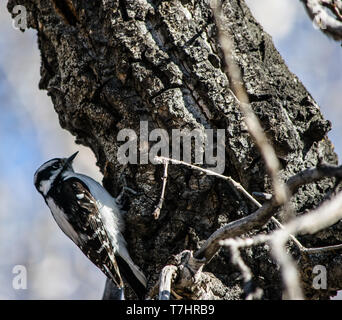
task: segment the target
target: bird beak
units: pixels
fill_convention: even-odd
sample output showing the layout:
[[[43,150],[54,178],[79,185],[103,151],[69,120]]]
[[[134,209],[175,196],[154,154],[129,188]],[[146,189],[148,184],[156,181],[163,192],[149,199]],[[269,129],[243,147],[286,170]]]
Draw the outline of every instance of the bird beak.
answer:
[[[63,167],[64,170],[69,164],[70,166],[77,155],[79,151],[77,151],[68,158],[67,158]]]

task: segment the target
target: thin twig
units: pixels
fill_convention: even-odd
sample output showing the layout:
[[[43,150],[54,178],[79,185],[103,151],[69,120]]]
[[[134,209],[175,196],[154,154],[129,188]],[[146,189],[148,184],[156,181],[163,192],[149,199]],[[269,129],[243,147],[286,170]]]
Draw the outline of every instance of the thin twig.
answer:
[[[266,242],[270,240],[272,236],[263,234],[259,234],[252,237],[244,238],[231,238],[223,240],[219,242],[221,246],[230,246],[234,245],[238,248],[242,248],[247,247],[258,245]]]
[[[299,187],[303,185],[315,182],[324,178],[331,177],[342,178],[342,166],[338,166],[323,164],[316,167],[304,170],[289,178],[287,182],[287,185],[291,193],[293,193],[297,191]]]
[[[256,245],[265,242],[270,242],[272,249],[272,254],[280,266],[282,271],[283,280],[285,285],[285,298],[290,299],[303,299],[303,295],[299,283],[299,274],[291,256],[286,253],[285,245],[288,240],[289,234],[312,234],[332,225],[342,219],[342,191],[332,199],[324,203],[316,209],[293,220],[272,233],[267,235],[257,235],[251,238],[241,239],[228,239],[219,242],[220,245],[234,247],[236,251],[238,248]],[[320,253],[335,250],[342,249],[342,244],[317,248],[303,248],[303,252],[311,254],[314,253]],[[246,268],[239,267],[245,274]]]
[[[205,243],[195,254],[197,258],[205,256],[209,262],[218,249],[220,248],[219,241],[230,238],[239,236],[253,229],[260,227],[266,223],[270,218],[281,230],[284,226],[272,215],[279,206],[272,198],[263,205],[262,205],[255,199],[240,184],[230,177],[222,175],[208,169],[205,169],[182,161],[164,157],[156,157],[155,161],[163,163],[169,163],[180,164],[205,173],[216,176],[227,181],[249,199],[252,203],[256,205],[259,209],[250,215],[239,220],[232,222],[218,230],[209,237]],[[304,170],[288,179],[287,184],[288,190],[293,194],[296,190],[303,185],[315,182],[327,177],[342,177],[342,166],[338,166],[322,164],[317,167]],[[324,247],[320,248],[307,248],[302,245],[294,235],[290,234],[290,238],[302,253],[312,253],[324,251]],[[340,245],[326,247],[327,251],[340,249]]]
[[[303,295],[300,284],[300,279],[298,271],[294,260],[291,255],[287,254],[285,247],[288,237],[287,233],[282,230],[276,230],[279,232],[279,236],[274,236],[271,241],[272,251],[271,251],[273,256],[279,265],[280,267],[285,289],[284,299],[297,300],[303,300]]]
[[[237,266],[240,270],[245,284],[246,300],[256,299],[260,299],[263,293],[262,289],[258,288],[251,290],[252,281],[253,277],[250,268],[246,264],[242,258],[239,250],[241,247],[245,247],[265,242],[269,237],[268,235],[258,235],[252,238],[245,238],[247,239],[238,238],[234,239],[230,238],[219,242],[221,246],[228,246],[231,252],[231,262]]]
[[[290,259],[285,250],[285,245],[289,233],[294,234],[313,234],[338,222],[342,217],[342,192],[341,192],[330,200],[325,202],[321,206],[314,210],[297,218],[285,225],[282,230],[277,230],[272,237],[273,254],[282,267],[283,278],[286,290],[286,296],[290,299],[296,299],[300,298],[300,291],[298,278],[299,278],[298,272],[293,270],[293,263],[288,259]],[[327,250],[341,248],[339,244],[338,246],[333,246],[327,247]],[[318,249],[322,250],[326,251],[326,249],[320,248]]]
[[[247,190],[243,188],[241,184],[237,182],[229,176],[225,176],[221,174],[219,174],[211,170],[203,168],[197,166],[183,161],[165,157],[155,157],[155,161],[162,163],[169,162],[173,163],[174,164],[180,164],[189,167],[189,168],[203,172],[209,175],[216,176],[220,178],[229,182],[229,184],[242,193],[248,199],[258,207],[262,206],[258,201],[254,199],[254,197],[250,195]]]
[[[334,245],[322,247],[312,248],[303,248],[303,251],[306,253],[310,254],[321,253],[330,251],[334,251],[342,249],[342,244],[337,244],[339,245]]]
[[[235,187],[239,191],[248,199],[255,205],[259,208],[264,208],[261,210],[256,212],[259,218],[255,220],[262,219],[262,215],[265,215],[265,219],[263,224],[261,225],[256,221],[255,227],[261,226],[270,218],[268,214],[272,213],[271,210],[275,211],[277,207],[270,200],[269,204],[264,207],[245,189],[244,189],[242,185],[230,177],[222,175],[208,169],[206,169],[187,163],[183,161],[164,157],[155,157],[155,161],[163,163],[170,162],[175,164],[179,164],[190,167],[192,169],[204,172],[204,173],[216,176],[229,182],[231,186]],[[222,233],[222,237],[220,231],[216,236],[212,235],[207,241],[219,241],[225,238],[225,232]],[[220,246],[214,246],[209,255],[204,255],[210,260]],[[300,249],[304,248],[296,238],[291,235],[289,236]],[[272,221],[279,227],[282,227],[282,225],[275,217],[271,217]],[[242,233],[239,232],[231,237],[238,236],[244,233],[250,231],[242,227],[241,231]],[[196,257],[200,257],[204,248],[200,251],[195,254]],[[241,223],[247,223],[248,219],[244,220],[246,221],[241,221]],[[248,223],[248,228],[254,228]],[[210,242],[206,243],[210,247]],[[227,228],[230,228],[228,224]],[[253,220],[253,217],[250,219]],[[272,204],[272,206],[269,205]]]
[[[164,172],[162,180],[163,180],[162,190],[160,199],[158,204],[153,213],[154,219],[158,219],[163,205],[165,194],[166,185],[167,181],[168,171],[168,167],[169,161],[165,161],[163,162],[164,166]]]

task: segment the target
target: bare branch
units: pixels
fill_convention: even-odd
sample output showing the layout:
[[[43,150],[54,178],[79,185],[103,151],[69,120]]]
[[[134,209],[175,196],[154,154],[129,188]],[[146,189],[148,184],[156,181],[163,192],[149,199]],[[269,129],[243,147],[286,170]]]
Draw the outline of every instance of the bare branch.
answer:
[[[239,220],[232,222],[221,228],[212,234],[201,248],[193,255],[197,258],[205,257],[208,263],[220,247],[219,242],[224,239],[237,237],[252,230],[262,226],[271,218],[274,223],[280,228],[284,227],[273,215],[279,207],[279,205],[272,197],[270,201],[265,202],[263,206],[248,193],[240,184],[230,177],[227,177],[209,170],[182,161],[164,157],[156,157],[155,160],[163,163],[170,162],[175,164],[179,164],[187,166],[195,170],[198,170],[208,174],[216,176],[229,182],[234,187],[246,196],[252,203],[256,205],[259,209],[252,214]],[[327,177],[342,177],[342,166],[336,166],[323,164],[315,168],[311,168],[300,172],[288,180],[287,185],[290,192],[293,193],[302,185],[314,182]],[[290,238],[297,246],[301,252],[313,253],[317,251],[324,250],[324,248],[305,248],[294,236],[290,234]],[[330,250],[336,250],[340,247],[332,246]]]
[[[241,192],[259,208],[257,211],[250,215],[239,220],[232,222],[218,230],[209,237],[206,242],[194,255],[197,258],[205,257],[208,263],[220,247],[219,241],[231,237],[236,237],[253,229],[263,226],[271,217],[279,206],[279,204],[275,202],[273,198],[267,202],[263,206],[256,200],[238,183],[234,179],[194,165],[182,161],[164,157],[155,157],[155,160],[163,163],[168,162],[184,165],[196,170],[202,171],[202,172],[219,177],[229,182],[234,187]],[[278,220],[274,218],[273,220],[278,226],[282,226]],[[302,246],[300,242],[298,246]],[[297,239],[294,240],[298,243]]]
[[[321,253],[325,252],[334,251],[342,249],[342,244],[337,244],[339,245],[334,245],[322,247],[312,248],[303,248],[303,252],[305,253],[312,254],[317,253]]]
[[[255,236],[250,238],[233,238],[235,239],[230,238],[228,239],[222,240],[218,243],[222,246],[230,246],[234,245],[235,247],[240,248],[248,247],[261,244],[270,240],[271,239],[271,235],[259,234]]]
[[[214,232],[207,240],[201,248],[194,254],[196,258],[205,257],[209,263],[211,259],[220,248],[220,241],[228,238],[232,238],[237,237],[254,229],[262,227],[270,218],[274,214],[275,210],[278,206],[274,201],[270,201],[265,203],[262,207],[250,215],[242,218],[236,221],[231,222]]]
[[[337,19],[341,21],[342,21],[342,1],[340,0],[321,0],[323,6],[328,8],[335,14]]]
[[[168,265],[163,268],[163,269],[160,275],[159,284],[160,282],[159,289],[159,300],[170,300],[171,292],[171,287],[172,279],[173,275],[177,272],[177,267],[172,265]]]
[[[220,241],[221,245],[235,246],[235,248],[253,245],[268,241],[271,243],[272,249],[272,254],[280,266],[281,267],[283,279],[285,287],[285,298],[292,299],[303,299],[303,295],[300,287],[299,274],[295,264],[291,256],[287,254],[285,247],[290,234],[312,234],[320,230],[330,226],[342,219],[342,191],[331,200],[324,203],[317,209],[295,219],[270,235],[258,235],[252,238],[242,239],[228,239],[224,241]],[[304,248],[303,252],[308,253],[316,253],[342,249],[342,244],[338,245],[318,248]],[[242,267],[241,269],[244,273],[246,272]]]
[[[303,217],[309,216],[309,219],[315,220],[315,213],[327,204],[306,215],[295,219],[294,221],[284,226],[276,219],[272,216],[280,204],[272,198],[262,206],[239,184],[232,179],[202,168],[181,161],[168,158],[156,157],[154,160],[165,163],[172,163],[185,165],[193,169],[218,176],[232,183],[233,186],[238,185],[240,190],[244,190],[244,192],[260,208],[251,215],[230,223],[219,229],[210,236],[202,247],[193,256],[191,252],[185,251],[180,254],[183,258],[178,259],[183,263],[172,270],[180,269],[180,279],[178,284],[178,288],[185,287],[192,281],[196,282],[191,275],[201,276],[201,269],[205,264],[209,262],[222,245],[229,246],[232,252],[232,262],[240,268],[245,283],[251,281],[252,276],[248,267],[241,258],[239,250],[240,247],[250,246],[269,241],[272,246],[272,254],[281,267],[285,288],[285,293],[284,297],[290,299],[303,299],[303,295],[299,283],[299,275],[295,264],[291,256],[286,253],[285,245],[290,237],[302,252],[307,254],[342,249],[342,244],[332,246],[317,248],[306,248],[297,240],[293,234],[297,234],[301,230],[297,225],[301,226],[307,224],[306,220],[302,222]],[[326,165],[321,164],[316,168],[307,169],[290,178],[287,183],[288,190],[292,192],[296,191],[301,185],[314,182],[327,177],[336,177],[339,179],[342,173],[342,167]],[[266,223],[271,217],[280,229],[274,232],[270,235],[257,235],[251,238],[243,239],[231,239],[247,232],[260,227]],[[160,298],[168,298],[172,289],[168,285],[169,277],[167,273],[168,269],[161,273],[161,278],[165,279],[165,284],[160,283]],[[256,289],[256,291],[246,297],[250,299],[261,296],[261,291]],[[329,219],[325,226],[329,226],[336,221]],[[318,221],[318,228],[325,228]],[[309,231],[316,230],[310,225]],[[167,168],[164,172],[164,176],[167,176]],[[330,206],[329,210],[334,208]]]
[[[301,0],[303,3],[309,16],[314,23],[326,34],[331,37],[335,40],[340,41],[342,40],[342,17],[341,12],[342,8],[341,1],[329,0]],[[329,8],[331,12],[334,16],[328,14],[324,7]]]
[[[278,237],[275,232],[271,242],[272,248],[272,254],[280,266],[284,284],[285,289],[285,293],[284,298],[294,300],[302,300],[303,296],[302,291],[300,285],[300,279],[298,271],[294,261],[291,255],[287,254],[285,247],[285,245],[288,239],[288,234],[282,230],[280,231]]]
[[[302,171],[288,179],[287,185],[291,193],[296,192],[300,186],[314,182],[327,177],[335,177],[341,179],[342,177],[342,166],[338,166],[322,164],[314,168],[310,168]]]
[[[313,234],[338,222],[342,217],[342,192],[339,192],[333,199],[329,201],[324,203],[319,207],[312,212],[310,212],[301,216],[284,226],[285,231],[289,233],[298,234]]]
[[[245,263],[241,257],[238,245],[235,244],[235,240],[233,239],[228,239],[225,241],[225,245],[229,247],[231,252],[231,259],[232,263],[239,267],[245,283],[251,281],[252,277],[252,273],[250,269]]]
[[[232,238],[220,241],[220,246],[229,246],[231,253],[231,262],[239,268],[240,270],[246,287],[250,286],[253,277],[250,269],[245,263],[242,258],[240,254],[240,248],[258,244],[267,241],[270,237],[267,235],[257,235],[256,237],[243,239],[241,238],[232,239]],[[263,293],[263,289],[257,288],[251,292],[246,292],[246,300],[256,299],[260,299]],[[245,291],[250,290],[249,288],[246,288]]]
[[[196,257],[200,257],[205,256],[209,261],[220,247],[219,240],[236,237],[254,229],[258,228],[265,224],[270,218],[277,224],[279,228],[283,229],[283,225],[272,216],[279,207],[279,204],[272,198],[256,211],[250,215],[241,219],[234,221],[219,229],[210,236],[205,243],[195,254]],[[342,174],[342,166],[321,165],[316,168],[307,169],[290,178],[287,183],[288,189],[292,192],[296,191],[301,186],[328,177],[340,177]],[[302,252],[314,253],[316,249],[305,248],[289,231],[289,235]],[[339,245],[337,246],[332,246],[329,250],[335,250],[339,249]],[[317,248],[318,252],[324,250],[324,248]]]
[[[287,253],[285,249],[285,245],[288,239],[288,232],[282,232],[281,230],[268,235],[260,234],[250,238],[246,238],[228,239],[220,241],[220,245],[229,247],[234,255],[232,253],[232,262],[239,267],[245,280],[249,279],[251,275],[247,266],[243,266],[245,265],[238,252],[238,248],[248,247],[264,243],[265,242],[271,242],[273,251],[272,252],[273,256],[281,267],[283,278],[286,285],[286,290],[284,298],[295,299],[304,299],[299,284],[299,275],[293,259]],[[319,253],[342,249],[342,244],[338,245],[316,248],[307,248],[303,247],[302,252],[310,254],[315,253]],[[282,231],[286,227],[282,226]]]

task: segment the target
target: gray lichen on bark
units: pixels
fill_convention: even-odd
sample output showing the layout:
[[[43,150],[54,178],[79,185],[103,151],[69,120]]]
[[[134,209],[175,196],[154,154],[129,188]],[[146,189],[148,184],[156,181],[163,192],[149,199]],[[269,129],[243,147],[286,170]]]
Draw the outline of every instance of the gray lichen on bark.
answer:
[[[29,27],[36,29],[41,57],[41,77],[39,88],[47,91],[59,116],[60,125],[76,136],[76,142],[90,147],[98,159],[97,163],[104,175],[103,184],[115,197],[119,193],[124,175],[128,186],[139,192],[138,196],[130,197],[125,235],[132,258],[145,272],[150,287],[155,284],[163,267],[183,250],[196,250],[218,228],[229,222],[251,213],[256,209],[224,181],[178,166],[170,166],[166,196],[159,220],[154,220],[151,214],[159,200],[163,168],[152,164],[121,166],[115,158],[120,144],[116,138],[120,129],[130,128],[138,132],[141,119],[149,121],[149,128],[164,128],[170,133],[172,129],[226,129],[226,162],[225,173],[241,183],[249,191],[270,192],[270,184],[260,154],[246,130],[237,104],[228,90],[229,80],[223,70],[224,62],[218,41],[216,27],[207,1],[179,0],[164,1],[140,0],[105,0],[97,2],[83,0],[39,1],[20,0],[27,9]],[[275,48],[270,37],[255,20],[242,0],[224,1],[225,26],[232,35],[235,48],[234,57],[242,72],[242,77],[252,105],[282,165],[282,178],[287,178],[305,168],[317,165],[320,158],[331,164],[337,164],[337,157],[327,136],[331,124],[323,118],[318,106],[297,77],[291,73]],[[326,298],[342,286],[340,272],[336,266],[340,259],[335,253],[331,256],[318,255],[316,260],[301,260],[306,293],[309,298]],[[201,297],[216,299],[237,299],[243,297],[243,290],[237,269],[229,263],[229,252],[222,250],[204,269],[209,291]],[[281,299],[281,283],[277,266],[272,262],[267,245],[246,249],[242,255],[253,272],[256,284],[263,288],[265,299]],[[333,184],[332,178],[301,188],[293,200],[297,215],[319,204]],[[307,246],[334,244],[342,239],[338,224],[328,229],[302,239]],[[328,291],[313,290],[309,283],[312,279],[312,266],[317,263],[327,265],[329,276]],[[267,232],[275,227],[270,223],[258,231]],[[9,0],[7,6],[10,11],[19,1]]]

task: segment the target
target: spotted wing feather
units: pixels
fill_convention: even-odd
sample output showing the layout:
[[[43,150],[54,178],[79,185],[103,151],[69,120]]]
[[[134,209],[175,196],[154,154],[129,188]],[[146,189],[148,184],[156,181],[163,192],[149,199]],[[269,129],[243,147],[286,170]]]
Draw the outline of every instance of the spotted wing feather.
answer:
[[[61,199],[55,199],[64,206],[69,206],[69,208],[63,208],[65,212],[74,212],[75,214],[66,217],[69,222],[79,236],[76,243],[85,255],[111,279],[119,288],[123,288],[123,283],[115,256],[113,247],[104,226],[95,200],[87,187],[83,182],[76,178],[69,178],[58,185],[55,191],[54,197]]]

